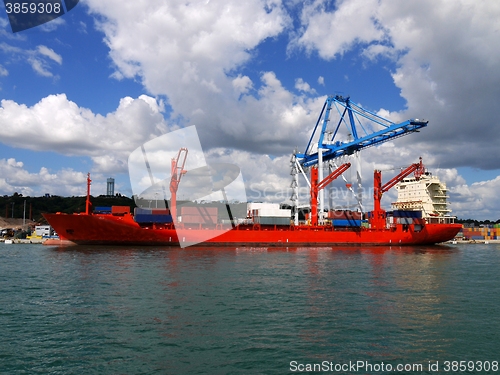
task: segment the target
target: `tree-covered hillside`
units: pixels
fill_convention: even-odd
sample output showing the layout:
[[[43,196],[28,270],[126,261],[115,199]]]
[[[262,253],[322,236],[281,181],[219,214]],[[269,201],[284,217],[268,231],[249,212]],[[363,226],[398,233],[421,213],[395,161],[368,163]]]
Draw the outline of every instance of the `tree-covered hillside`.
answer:
[[[21,194],[15,193],[11,196],[3,195],[0,199],[0,216],[6,218],[23,218],[23,214],[28,219],[33,219],[34,221],[41,222],[43,221],[42,213],[52,213],[59,212],[70,213],[85,212],[85,203],[86,197],[82,196],[74,197],[48,196],[40,197],[26,197]],[[130,206],[132,210],[135,206],[134,199],[119,195],[110,197],[106,196],[91,197],[92,206]]]

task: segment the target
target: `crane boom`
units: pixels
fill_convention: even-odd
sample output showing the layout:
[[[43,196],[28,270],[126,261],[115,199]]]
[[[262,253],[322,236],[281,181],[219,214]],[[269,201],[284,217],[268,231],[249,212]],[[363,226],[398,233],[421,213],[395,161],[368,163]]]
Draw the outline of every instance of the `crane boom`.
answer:
[[[415,163],[411,165],[403,170],[396,176],[389,181],[381,187],[381,193],[385,193],[398,183],[400,181],[409,175],[415,172],[416,177],[420,177],[425,171],[425,168],[422,161],[421,156],[419,159],[419,163]]]
[[[178,188],[180,182],[183,175],[188,172],[184,168],[187,157],[188,152],[188,148],[180,148],[176,158],[172,158],[171,163],[171,175],[170,188],[171,196],[170,209],[173,222],[175,223],[177,222],[176,209],[176,195]]]
[[[325,102],[304,153],[296,155],[302,166],[307,167],[313,165],[318,164],[318,152],[315,148],[316,142],[313,140],[318,136],[317,146],[322,149],[322,157],[323,161],[329,160],[343,156],[352,154],[365,148],[379,144],[404,135],[416,132],[421,128],[427,126],[428,121],[416,119],[412,119],[399,123],[395,123],[363,108],[359,105],[351,101],[349,97],[345,98],[337,95],[328,97]],[[334,105],[341,117],[334,130],[329,132],[327,128],[330,121],[330,114]],[[352,139],[347,141],[342,141],[338,140],[340,126],[344,123],[347,127]],[[368,132],[363,125],[363,122],[367,123],[367,120],[383,128],[381,130]]]
[[[385,224],[385,211],[381,209],[381,201],[382,195],[399,182],[412,173],[415,173],[416,178],[418,178],[426,171],[421,158],[420,157],[419,163],[415,163],[404,169],[399,174],[382,186],[382,176],[380,170],[374,170],[374,208],[372,212],[372,227],[377,229],[383,227]]]

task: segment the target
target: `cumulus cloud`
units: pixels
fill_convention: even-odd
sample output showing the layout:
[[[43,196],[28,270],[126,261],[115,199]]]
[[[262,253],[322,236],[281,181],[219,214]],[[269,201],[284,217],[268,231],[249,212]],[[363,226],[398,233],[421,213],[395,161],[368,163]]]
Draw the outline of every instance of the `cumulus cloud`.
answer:
[[[316,94],[316,90],[310,87],[310,85],[301,78],[297,78],[295,82],[295,88],[298,90],[308,94]]]
[[[329,1],[321,0],[316,0],[304,5],[301,16],[301,23],[302,27],[291,42],[291,47],[304,48],[308,53],[317,52],[323,59],[331,59],[346,52],[359,44],[369,44],[373,42],[384,41],[387,37],[384,28],[376,21],[378,0],[344,0],[336,2],[334,10],[328,10]]]
[[[200,1],[185,2],[181,1],[158,2],[153,5],[147,1],[135,1],[126,5],[118,0],[104,2],[92,0],[87,2],[92,13],[104,17],[98,26],[104,33],[116,71],[115,77],[140,79],[147,90],[155,95],[166,95],[173,110],[172,117],[184,119],[185,124],[196,123],[207,148],[249,142],[248,131],[253,128],[255,133],[261,128],[270,126],[257,122],[250,124],[250,118],[242,118],[241,112],[246,110],[244,103],[240,102],[242,95],[253,95],[255,83],[248,77],[236,71],[252,58],[252,51],[262,42],[283,32],[289,23],[289,18],[279,1],[269,1],[253,0],[241,2],[217,1],[210,2]]]
[[[486,219],[494,221],[499,219],[500,204],[498,202],[498,195],[497,193],[500,188],[500,175],[494,179],[475,183],[474,183],[469,186],[466,184],[455,185],[450,192],[451,197],[455,199],[451,205],[451,207],[455,212],[459,212],[462,218]]]
[[[15,160],[13,157],[8,159],[0,159],[0,190],[0,194],[10,194],[17,192],[26,196],[39,195],[43,193],[47,193],[53,195],[72,195],[76,196],[85,194],[85,186],[86,176],[84,173],[75,171],[71,169],[64,169],[52,172],[43,166],[37,173],[31,173],[26,170],[23,162]]]
[[[451,4],[439,4],[440,12],[434,11],[430,19],[419,12],[405,15],[415,24],[413,35],[395,23],[393,32],[395,44],[400,50],[411,45],[409,52],[400,58],[401,66],[394,74],[394,81],[408,101],[408,110],[404,113],[424,113],[432,121],[428,131],[423,134],[423,147],[433,150],[443,166],[447,167],[468,166],[486,169],[498,169],[500,153],[497,145],[500,140],[500,134],[493,130],[497,127],[498,117],[493,109],[500,96],[500,74],[493,61],[497,61],[500,56],[500,49],[495,41],[498,37],[498,18],[500,14],[500,7],[495,3],[469,2],[465,1]],[[432,32],[425,28],[441,23],[440,27],[435,26]]]
[[[31,107],[8,100],[2,100],[0,108],[0,136],[3,142],[15,147],[25,148],[37,151],[54,151],[64,155],[73,156],[91,156],[95,164],[94,169],[101,172],[111,171],[126,172],[126,159],[131,151],[149,139],[169,130],[161,112],[162,106],[154,98],[144,95],[136,99],[129,97],[123,98],[115,111],[104,116],[94,113],[90,110],[79,106],[67,98],[65,94],[47,96]],[[36,137],[27,137],[26,134],[36,134]]]
[[[234,78],[232,82],[234,90],[240,94],[244,94],[248,93],[251,88],[252,88],[253,84],[251,80],[248,76],[244,76],[238,75],[238,77]]]

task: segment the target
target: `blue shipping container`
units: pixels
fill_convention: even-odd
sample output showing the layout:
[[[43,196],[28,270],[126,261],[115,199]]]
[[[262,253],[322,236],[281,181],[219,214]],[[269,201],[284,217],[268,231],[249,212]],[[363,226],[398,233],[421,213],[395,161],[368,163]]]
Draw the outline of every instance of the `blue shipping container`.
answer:
[[[142,214],[137,214],[133,217],[137,223],[172,223],[172,216],[170,215],[162,215]]]
[[[361,226],[361,220],[349,220],[336,219],[332,220],[332,225],[335,227],[357,227]]]
[[[422,217],[422,211],[402,210],[394,210],[393,212],[393,216],[395,217],[399,217],[414,218],[421,219]]]
[[[112,209],[109,205],[109,207],[105,206],[96,206],[93,211],[95,212],[93,213],[111,213]]]
[[[470,239],[473,240],[484,240],[485,238],[484,236],[480,236],[474,235],[473,237],[472,235]]]
[[[134,215],[145,214],[150,214],[152,213],[152,209],[147,209],[139,207],[136,207],[134,210]]]

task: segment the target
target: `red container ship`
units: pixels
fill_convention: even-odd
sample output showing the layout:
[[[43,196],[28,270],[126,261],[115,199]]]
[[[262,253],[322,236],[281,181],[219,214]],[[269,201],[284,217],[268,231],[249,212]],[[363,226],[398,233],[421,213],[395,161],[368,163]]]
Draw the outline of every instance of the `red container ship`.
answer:
[[[184,167],[188,152],[187,148],[181,148],[172,162],[171,169],[169,210],[151,211],[138,208],[133,216],[129,207],[116,207],[90,212],[90,175],[88,178],[86,212],[77,214],[47,213],[43,215],[59,235],[60,240],[50,240],[45,244],[126,245],[188,246],[198,244],[206,246],[289,246],[383,245],[427,245],[451,241],[461,229],[461,224],[454,224],[454,218],[447,214],[445,189],[438,194],[430,190],[420,194],[420,200],[411,202],[398,200],[395,211],[387,212],[381,208],[381,196],[391,188],[404,182],[406,177],[413,174],[412,183],[428,176],[421,160],[405,169],[383,186],[381,172],[376,170],[374,174],[374,198],[373,211],[367,213],[344,211],[325,212],[321,195],[323,189],[350,168],[351,163],[345,163],[337,167],[334,160],[355,155],[362,149],[417,131],[427,125],[427,121],[411,120],[396,124],[362,108],[346,98],[331,95],[326,101],[310,140],[303,154],[294,153],[291,160],[294,192],[292,200],[295,213],[276,207],[248,204],[246,217],[239,219],[233,217],[222,185],[213,190],[222,192],[230,220],[221,221],[213,208],[199,205],[193,208],[182,207],[178,217],[176,195],[182,177],[186,172]],[[299,170],[304,176],[306,169],[310,169],[310,197],[308,219],[302,222],[298,221],[298,178]],[[383,128],[368,135],[355,127],[362,122],[356,119],[358,115],[379,125]],[[329,111],[334,106],[344,106],[337,128],[330,128]],[[336,141],[336,137],[342,134],[341,125],[349,122],[351,127],[346,141]],[[324,178],[325,161],[332,172]],[[422,194],[428,194],[426,206],[421,204]],[[431,212],[429,208],[434,199],[436,211]],[[418,186],[432,186],[437,185],[423,182]],[[322,118],[322,129],[316,133]],[[351,184],[345,185],[351,191]]]
[[[220,246],[319,246],[354,245],[364,244],[369,245],[423,245],[440,243],[453,239],[460,230],[461,225],[449,223],[395,224],[387,228],[371,228],[359,227],[351,228],[327,226],[293,225],[286,226],[272,225],[253,225],[241,224],[233,228],[222,225],[211,227],[197,227],[190,225],[176,230],[172,224],[157,224],[145,227],[135,222],[131,214],[118,215],[88,214],[43,214],[59,235],[60,240],[47,240],[45,244],[50,245],[68,244],[103,245],[137,245],[186,246],[198,244]],[[206,239],[208,231],[213,238]]]
[[[380,171],[375,171],[374,208],[363,221],[361,212],[341,211],[330,211],[323,223],[319,225],[317,209],[315,202],[318,190],[317,183],[311,187],[311,212],[307,223],[295,225],[291,219],[290,210],[272,209],[276,212],[271,215],[258,215],[258,210],[240,223],[219,223],[217,219],[217,208],[203,207],[183,207],[181,213],[185,220],[181,222],[168,210],[151,210],[146,213],[136,209],[135,216],[131,214],[130,207],[114,206],[104,212],[97,210],[90,212],[90,179],[88,177],[87,208],[85,213],[69,214],[59,213],[43,215],[59,235],[60,240],[47,240],[44,244],[51,245],[73,244],[84,245],[130,245],[185,246],[200,244],[207,246],[292,246],[383,245],[427,245],[445,242],[453,239],[461,228],[461,224],[455,224],[453,216],[436,216],[422,217],[422,211],[414,210],[395,210],[389,213],[380,208],[380,199],[385,191],[413,172],[421,173],[423,167],[421,162],[409,167],[382,187],[381,182]],[[286,215],[275,214],[281,211]]]

